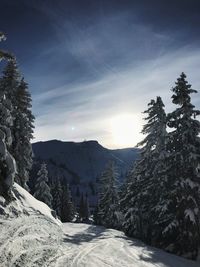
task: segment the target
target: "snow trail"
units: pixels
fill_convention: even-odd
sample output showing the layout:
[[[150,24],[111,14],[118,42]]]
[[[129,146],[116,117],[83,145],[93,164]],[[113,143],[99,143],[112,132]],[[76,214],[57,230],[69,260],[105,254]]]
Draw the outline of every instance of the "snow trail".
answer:
[[[141,242],[127,238],[122,232],[111,229],[106,229],[102,227],[90,225],[82,224],[65,223],[63,226],[63,231],[67,238],[63,240],[70,248],[72,261],[69,261],[67,266],[74,267],[105,267],[109,266],[114,267],[187,267],[197,267],[199,264],[164,252],[160,250],[146,246]],[[61,267],[66,265],[57,265]]]
[[[14,194],[17,200],[6,206],[1,198],[0,203],[2,209],[0,215],[0,267],[199,267],[199,263],[190,261],[183,258],[172,255],[158,249],[146,246],[142,242],[128,238],[122,232],[94,225],[69,223],[62,224],[51,215],[51,211],[48,206],[32,197],[28,192],[16,185],[15,186]]]

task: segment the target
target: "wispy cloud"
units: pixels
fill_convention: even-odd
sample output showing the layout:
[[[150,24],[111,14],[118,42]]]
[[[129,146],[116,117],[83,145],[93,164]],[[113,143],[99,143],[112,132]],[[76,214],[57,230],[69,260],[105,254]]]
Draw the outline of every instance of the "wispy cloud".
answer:
[[[184,33],[182,28],[176,35],[172,31],[160,31],[158,27],[154,27],[150,24],[141,22],[136,11],[129,9],[118,10],[114,12],[98,12],[88,17],[78,13],[74,16],[68,16],[67,11],[60,8],[53,9],[48,1],[31,1],[27,3],[46,17],[50,21],[52,35],[37,47],[37,54],[31,62],[25,62],[23,66],[25,74],[30,84],[33,96],[33,108],[36,118],[35,141],[53,139],[73,140],[78,141],[86,139],[97,139],[107,147],[114,147],[111,125],[112,118],[121,114],[133,114],[139,116],[136,127],[140,130],[143,122],[141,112],[145,109],[149,100],[159,95],[163,97],[167,111],[172,109],[170,89],[181,72],[185,71],[194,88],[200,88],[199,74],[200,64],[200,50],[192,40],[185,45],[180,41]],[[139,136],[133,138],[133,145],[137,143]],[[198,106],[200,102],[199,98],[195,98],[194,102]]]
[[[148,1],[120,1],[110,0],[94,1],[36,0],[32,1],[22,0],[17,1],[9,0],[2,0],[0,23],[8,34],[8,38],[4,45],[14,52],[19,60],[21,70],[30,86],[33,99],[33,110],[36,117],[35,140],[59,139],[80,141],[84,139],[96,139],[106,146],[114,147],[111,123],[114,117],[123,114],[133,114],[139,118],[133,122],[135,129],[139,132],[143,123],[141,113],[146,107],[149,100],[159,95],[163,97],[167,111],[172,110],[171,95],[170,89],[181,72],[184,71],[195,89],[200,88],[199,71],[200,67],[199,30],[199,1],[181,1],[181,8],[172,1],[167,1],[154,0],[154,5]],[[193,99],[198,108],[200,104],[200,99],[197,94]],[[133,145],[142,137],[138,135],[133,137]]]
[[[162,96],[167,106],[167,111],[172,109],[170,88],[174,85],[174,81],[182,71],[186,72],[190,81],[192,82],[195,88],[200,88],[200,83],[198,80],[198,70],[200,66],[200,51],[195,51],[189,46],[178,51],[172,52],[157,58],[146,61],[140,66],[131,65],[124,66],[124,70],[118,71],[118,73],[109,73],[94,81],[89,80],[83,84],[68,84],[60,88],[56,88],[50,91],[35,97],[35,105],[39,110],[39,114],[44,114],[37,117],[37,121],[36,134],[37,140],[44,140],[55,138],[80,141],[84,139],[98,139],[106,146],[114,146],[109,122],[113,116],[123,113],[137,114],[141,118],[140,114],[145,108],[150,99],[154,98],[158,95]],[[199,98],[195,98],[196,105],[200,104]],[[140,140],[135,140],[135,143]]]

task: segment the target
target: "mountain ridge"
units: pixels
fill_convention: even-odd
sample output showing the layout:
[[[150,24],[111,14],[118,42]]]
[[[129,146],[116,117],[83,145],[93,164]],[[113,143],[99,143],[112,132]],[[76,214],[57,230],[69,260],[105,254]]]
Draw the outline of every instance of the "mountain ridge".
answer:
[[[98,179],[101,174],[110,160],[113,160],[119,173],[119,180],[122,181],[127,172],[130,168],[137,157],[139,149],[135,148],[111,149],[105,148],[95,140],[83,141],[84,142],[63,141],[54,139],[54,140],[43,141],[37,142],[32,144],[34,155],[34,162],[33,171],[31,175],[31,182],[30,186],[34,191],[34,185],[37,172],[39,165],[44,161],[47,165],[50,182],[54,180],[57,176],[69,183],[72,191],[72,195],[77,203],[81,194],[87,194],[91,203],[96,203],[96,196],[98,188]]]

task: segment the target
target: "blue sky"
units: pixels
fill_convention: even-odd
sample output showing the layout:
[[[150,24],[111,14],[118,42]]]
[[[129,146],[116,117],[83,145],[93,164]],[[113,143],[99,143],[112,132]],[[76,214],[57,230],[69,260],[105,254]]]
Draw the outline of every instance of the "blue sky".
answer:
[[[33,111],[36,117],[35,141],[55,139],[80,141],[94,139],[107,147],[133,146],[143,137],[139,135],[142,125],[142,113],[146,107],[149,100],[159,95],[163,98],[167,112],[175,108],[171,103],[171,94],[170,90],[176,79],[182,71],[186,72],[189,81],[195,89],[200,89],[199,71],[200,67],[200,28],[200,4],[198,0],[184,1],[175,0],[171,1],[146,0],[136,1],[112,1],[22,1],[0,0],[1,7],[0,30],[7,34],[7,40],[2,46],[16,53],[20,68],[30,86],[33,99]],[[133,138],[125,143],[115,142],[118,133],[123,122],[123,118],[129,118],[132,125]],[[199,109],[200,95],[195,95],[193,101]],[[126,133],[121,132],[122,135],[126,138]]]

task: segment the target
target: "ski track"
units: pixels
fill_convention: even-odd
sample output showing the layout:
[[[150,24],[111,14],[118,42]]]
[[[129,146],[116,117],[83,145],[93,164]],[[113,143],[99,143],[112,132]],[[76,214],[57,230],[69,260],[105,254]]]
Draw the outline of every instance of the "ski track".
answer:
[[[82,224],[66,223],[62,226],[56,225],[50,220],[42,216],[31,215],[22,217],[14,218],[12,220],[0,221],[0,267],[90,267],[197,267],[199,264],[184,259],[164,252],[160,250],[145,246],[143,243],[135,240],[128,239],[123,233],[119,231],[91,225]]]

